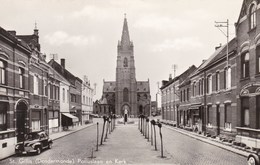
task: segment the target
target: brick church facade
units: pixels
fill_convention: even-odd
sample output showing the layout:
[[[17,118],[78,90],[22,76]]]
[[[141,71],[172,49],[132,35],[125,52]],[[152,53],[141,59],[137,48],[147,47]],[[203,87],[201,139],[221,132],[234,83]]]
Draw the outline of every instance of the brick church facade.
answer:
[[[107,105],[109,105],[109,109],[102,110],[107,114],[114,113],[118,115],[122,115],[126,113],[130,116],[137,116],[141,114],[150,115],[150,90],[149,81],[136,81],[134,54],[134,48],[133,43],[130,39],[127,22],[127,20],[125,17],[124,21],[122,34],[121,39],[118,43],[117,50],[118,54],[117,56],[116,77],[116,81],[104,81],[103,90],[102,100],[105,100]],[[106,106],[102,108],[106,108]]]

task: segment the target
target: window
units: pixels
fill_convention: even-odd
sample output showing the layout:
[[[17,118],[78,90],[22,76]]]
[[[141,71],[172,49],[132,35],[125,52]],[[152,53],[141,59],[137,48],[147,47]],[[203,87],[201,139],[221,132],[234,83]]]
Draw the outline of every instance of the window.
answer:
[[[123,65],[124,67],[128,67],[128,61],[126,57],[124,59],[124,64]]]
[[[44,80],[44,95],[47,96],[48,96],[48,85],[47,80]]]
[[[5,80],[6,74],[6,70],[4,62],[0,60],[0,82],[1,84],[5,84],[6,83]]]
[[[19,88],[24,88],[24,69],[23,68],[19,68],[18,73],[19,71]]]
[[[182,90],[180,93],[180,100],[182,103]]]
[[[76,95],[75,94],[71,94],[71,102],[76,102]]]
[[[199,87],[198,92],[199,90],[199,95],[201,95],[201,80],[199,80],[198,89]]]
[[[259,45],[256,49],[256,74],[260,74],[260,47]]]
[[[129,101],[128,90],[127,88],[124,88],[123,93],[123,100],[124,102],[128,102]]]
[[[7,112],[7,104],[5,103],[0,103],[0,131],[6,130],[7,128],[6,118]]]
[[[246,78],[249,77],[249,53],[248,52],[244,54],[241,56],[241,70],[242,68],[241,73],[242,75],[241,76],[242,78]]]
[[[183,100],[185,103],[186,99],[186,90],[184,88],[183,95]]]
[[[38,95],[39,93],[39,79],[37,75],[34,75],[34,94]]]
[[[69,103],[70,98],[70,94],[68,89],[67,91],[67,103]]]
[[[65,101],[65,89],[64,87],[62,91],[64,92],[62,92],[63,100],[63,104]]]
[[[232,111],[231,104],[225,104],[225,108],[224,106],[225,110],[224,108],[225,113],[223,114],[225,114],[224,121],[224,126],[225,128],[224,129],[228,131],[231,131],[232,115]]]
[[[83,102],[85,105],[85,96],[83,96]]]
[[[56,99],[59,100],[60,100],[59,95],[59,86],[56,86]]]
[[[241,99],[242,103],[241,105],[242,115],[242,126],[249,127],[250,124],[249,119],[250,119],[249,114],[249,98],[243,98]]]
[[[220,79],[219,72],[216,72],[216,91],[219,91],[220,89],[219,85],[220,83]]]
[[[207,78],[207,93],[210,94],[212,93],[212,75],[209,75]]]
[[[204,92],[204,78],[202,78],[201,83],[201,93],[203,96]]]
[[[231,67],[228,67],[224,69],[224,89],[230,89],[231,87]]]
[[[196,82],[193,82],[193,96],[195,96],[196,88]]]
[[[189,101],[189,88],[187,88],[187,101]]]
[[[207,125],[208,127],[212,127],[213,115],[212,107],[213,106],[209,105],[207,107]]]
[[[250,6],[249,15],[250,13],[250,18],[249,22],[250,26],[250,29],[254,29],[252,28],[256,27],[256,6],[257,5],[253,4]]]
[[[39,131],[40,129],[40,120],[32,120],[32,131]]]

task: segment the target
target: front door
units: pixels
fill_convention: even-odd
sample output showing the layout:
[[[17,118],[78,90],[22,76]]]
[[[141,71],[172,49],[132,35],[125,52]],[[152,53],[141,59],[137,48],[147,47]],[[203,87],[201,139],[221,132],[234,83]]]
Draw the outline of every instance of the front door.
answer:
[[[216,106],[217,120],[217,135],[221,134],[220,133],[220,112],[219,105]]]
[[[26,121],[27,111],[27,106],[24,102],[20,102],[19,104],[18,102],[16,113],[16,120],[17,136],[17,141],[19,142],[24,140],[24,135],[26,132],[26,123],[27,125]]]

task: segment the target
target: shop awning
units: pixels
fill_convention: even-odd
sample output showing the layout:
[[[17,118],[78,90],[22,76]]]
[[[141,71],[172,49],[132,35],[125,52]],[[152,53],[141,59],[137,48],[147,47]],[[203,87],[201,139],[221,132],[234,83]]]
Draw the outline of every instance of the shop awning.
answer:
[[[78,122],[79,121],[78,117],[72,115],[68,113],[63,113],[61,114],[67,117],[72,119],[72,122]]]

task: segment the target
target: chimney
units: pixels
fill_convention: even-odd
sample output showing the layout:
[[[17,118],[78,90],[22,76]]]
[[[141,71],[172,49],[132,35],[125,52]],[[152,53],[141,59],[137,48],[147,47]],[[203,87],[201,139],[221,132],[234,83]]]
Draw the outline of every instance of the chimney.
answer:
[[[219,46],[217,46],[216,45],[215,50],[217,50],[222,47],[222,44],[220,42]]]
[[[9,33],[15,37],[16,35],[16,31],[12,30],[7,32],[9,32]]]
[[[61,60],[61,65],[65,70],[65,59],[63,57]]]
[[[169,77],[169,81],[173,80],[172,79],[172,74],[170,74]]]

